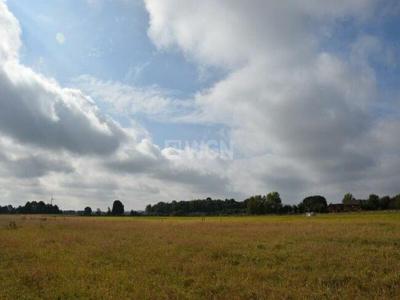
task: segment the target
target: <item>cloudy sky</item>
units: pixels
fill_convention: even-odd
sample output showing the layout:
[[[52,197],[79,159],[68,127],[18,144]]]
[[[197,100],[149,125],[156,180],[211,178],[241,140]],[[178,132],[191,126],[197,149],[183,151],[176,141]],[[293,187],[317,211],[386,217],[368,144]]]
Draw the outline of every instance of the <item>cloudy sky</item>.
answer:
[[[250,195],[279,191],[285,203],[297,203],[308,194],[323,194],[332,202],[339,201],[345,192],[352,192],[359,198],[371,193],[394,194],[400,193],[400,3],[395,0],[352,0],[322,1],[316,0],[254,1],[232,0],[70,0],[0,0],[0,205],[19,205],[31,200],[49,200],[53,194],[57,204],[64,209],[81,209],[87,205],[104,209],[115,199],[121,199],[129,209],[143,209],[146,204],[165,201],[212,197],[243,199]]]

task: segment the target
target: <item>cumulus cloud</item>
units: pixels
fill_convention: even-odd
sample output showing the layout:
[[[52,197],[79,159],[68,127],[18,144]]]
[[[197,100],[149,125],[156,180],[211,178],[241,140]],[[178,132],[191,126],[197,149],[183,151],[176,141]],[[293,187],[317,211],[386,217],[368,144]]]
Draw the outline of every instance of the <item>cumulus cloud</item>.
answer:
[[[19,147],[11,142],[10,139],[0,138],[0,176],[9,177],[13,177],[22,179],[29,178],[40,178],[52,172],[63,173],[67,174],[73,172],[73,167],[66,160],[48,153],[46,154],[34,151],[32,148],[29,154],[24,147]]]
[[[243,199],[247,195],[279,190],[287,202],[295,203],[309,193],[322,193],[336,201],[344,192],[353,191],[360,197],[370,192],[397,193],[399,160],[397,152],[400,145],[396,136],[400,128],[399,120],[393,106],[400,96],[384,104],[391,115],[378,115],[374,109],[384,103],[379,86],[379,73],[374,70],[377,64],[383,67],[396,67],[395,55],[382,39],[373,35],[357,32],[359,25],[388,13],[388,6],[373,0],[346,0],[329,3],[320,1],[270,1],[256,0],[249,3],[237,0],[204,1],[184,0],[144,0],[150,21],[148,35],[160,51],[179,49],[188,60],[196,63],[200,70],[220,68],[226,76],[207,89],[199,90],[193,98],[182,101],[158,87],[137,87],[84,75],[73,81],[74,89],[63,87],[55,80],[37,73],[20,62],[21,29],[17,20],[8,9],[5,2],[0,0],[0,144],[0,200],[20,204],[28,200],[42,199],[54,193],[61,207],[80,209],[85,205],[104,208],[115,198],[122,198],[128,207],[143,208],[146,203],[211,196]],[[138,128],[125,128],[99,109],[96,103],[109,104],[116,114],[144,115],[163,121],[223,124],[228,130],[235,154],[234,159],[224,158],[208,149],[162,149],[151,142],[151,132]],[[328,49],[329,41],[334,40],[337,28],[344,21],[355,27],[356,36],[342,45],[341,53]]]
[[[324,50],[324,46],[335,33],[336,27],[343,19],[357,26],[382,13],[391,2],[387,1],[378,7],[376,1],[359,0],[330,3],[315,1],[253,1],[250,5],[241,1],[189,1],[171,0],[167,1],[145,0],[150,19],[148,34],[158,48],[165,49],[178,48],[189,58],[201,65],[217,66],[229,70],[229,75],[209,89],[200,91],[195,98],[197,111],[185,119],[195,122],[210,122],[221,123],[230,128],[233,142],[243,159],[233,162],[231,168],[239,173],[233,172],[231,179],[236,187],[240,186],[245,172],[252,178],[254,190],[283,189],[283,193],[289,196],[297,192],[303,193],[320,191],[337,198],[345,189],[367,193],[380,186],[378,181],[366,188],[359,181],[373,182],[375,174],[384,172],[381,161],[390,150],[390,144],[375,142],[370,133],[383,130],[376,123],[388,124],[386,119],[378,121],[374,108],[380,99],[376,75],[371,59],[384,48],[374,36],[361,36],[343,47],[351,49],[341,53]],[[247,169],[255,162],[255,170],[239,172],[237,165]],[[397,187],[393,185],[386,191],[395,193]],[[394,57],[387,53],[385,63]],[[243,186],[240,191],[251,191]],[[381,148],[379,153],[374,149]]]
[[[230,192],[229,179],[223,172],[223,166],[228,162],[221,160],[216,160],[215,156],[208,159],[200,154],[198,159],[194,158],[189,151],[171,148],[161,149],[153,144],[148,140],[144,139],[137,145],[135,149],[129,148],[125,152],[121,152],[116,158],[105,163],[105,167],[113,171],[118,173],[131,175],[146,174],[152,178],[167,182],[186,185],[194,192],[213,195],[223,195]],[[197,152],[202,150],[190,149],[190,151]]]
[[[106,202],[116,198],[126,198],[127,207],[143,208],[150,194],[158,194],[158,199],[150,200],[167,200],[171,197],[177,197],[189,185],[190,189],[200,185],[206,190],[209,173],[194,167],[187,166],[178,168],[148,139],[140,140],[149,135],[141,128],[123,128],[115,121],[101,112],[93,100],[81,90],[61,87],[55,80],[44,76],[23,65],[18,58],[21,45],[21,31],[18,21],[9,11],[5,2],[0,0],[0,113],[0,180],[1,184],[0,195],[2,203],[6,201],[21,204],[29,200],[37,200],[55,193],[60,205],[67,208],[79,208],[86,201],[104,208]],[[126,110],[128,104],[130,109],[146,113],[161,114],[167,105],[171,109],[173,100],[165,97],[156,89],[136,89],[111,82],[103,82],[87,76],[80,78],[81,87],[98,97],[115,104],[116,109]],[[171,184],[164,184],[163,180],[169,180]],[[128,102],[132,99],[136,101],[134,105]]]
[[[0,2],[0,25],[2,36],[0,43],[0,131],[20,142],[29,143],[46,148],[52,148],[58,150],[66,150],[82,154],[89,153],[105,154],[115,151],[125,139],[125,132],[113,122],[102,115],[92,101],[78,90],[62,88],[53,80],[46,78],[19,63],[18,52],[21,44],[20,35],[20,28],[18,22],[8,9],[4,2]]]
[[[249,61],[261,59],[273,62],[277,60],[288,59],[292,63],[303,63],[298,57],[310,55],[309,50],[317,46],[317,36],[321,27],[335,21],[338,18],[355,16],[366,17],[373,8],[373,1],[366,0],[337,1],[333,4],[316,1],[266,1],[260,0],[252,1],[251,5],[240,0],[226,1],[200,1],[202,2],[175,0],[167,1],[145,0],[146,6],[150,16],[150,22],[149,35],[157,46],[161,48],[166,48],[177,46],[188,55],[193,57],[203,63],[228,66],[236,66]],[[296,53],[296,59],[293,59],[293,53]]]
[[[6,6],[6,4],[2,1],[0,4],[0,33],[2,37],[0,44],[0,63],[2,64],[6,61],[14,61],[18,59],[18,53],[21,46],[20,35],[21,33],[19,23],[15,17],[11,13]]]

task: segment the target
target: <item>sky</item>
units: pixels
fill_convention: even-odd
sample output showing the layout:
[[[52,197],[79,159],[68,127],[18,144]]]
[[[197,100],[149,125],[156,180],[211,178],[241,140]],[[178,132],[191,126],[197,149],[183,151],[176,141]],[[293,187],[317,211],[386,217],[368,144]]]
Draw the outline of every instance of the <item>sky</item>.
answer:
[[[329,202],[339,202],[347,191],[362,199],[373,193],[393,195],[400,193],[400,65],[400,3],[395,0],[340,0],[332,2],[312,0],[265,1],[211,0],[70,0],[0,0],[0,205],[21,205],[28,201],[49,201],[52,196],[62,209],[107,208],[116,199],[120,199],[127,209],[144,209],[146,205],[162,201],[200,199],[206,197],[243,200],[249,196],[278,190],[284,203],[297,204],[307,195],[323,194]]]

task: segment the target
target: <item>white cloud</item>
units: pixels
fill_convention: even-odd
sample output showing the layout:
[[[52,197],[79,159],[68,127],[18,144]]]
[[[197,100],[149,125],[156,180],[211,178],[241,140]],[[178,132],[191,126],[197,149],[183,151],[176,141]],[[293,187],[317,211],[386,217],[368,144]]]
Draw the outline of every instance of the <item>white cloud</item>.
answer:
[[[20,35],[21,33],[19,23],[15,17],[11,13],[7,8],[5,3],[2,1],[0,1],[0,36],[2,37],[0,41],[0,65],[8,61],[13,61],[17,60],[19,56],[18,53],[21,46]]]
[[[261,59],[270,63],[278,61],[287,60],[291,63],[303,62],[297,58],[309,55],[309,51],[315,47],[317,42],[316,38],[322,25],[327,25],[339,18],[356,16],[365,17],[372,10],[374,1],[366,0],[337,1],[333,4],[319,1],[273,1],[255,0],[251,4],[238,0],[214,1],[208,0],[200,2],[196,1],[172,0],[167,1],[145,0],[146,6],[150,16],[150,22],[149,35],[158,47],[163,48],[177,46],[188,55],[204,63],[216,65],[235,66],[254,60]],[[295,52],[296,59],[292,59]]]
[[[20,37],[21,33],[18,22],[8,9],[4,2],[0,2],[0,30],[4,33],[0,42],[0,131],[4,134],[19,142],[31,144],[40,147],[58,150],[66,150],[78,153],[109,153],[115,151],[126,138],[126,133],[114,122],[101,114],[92,101],[78,90],[63,88],[54,80],[45,77],[24,66],[19,62],[18,53],[21,43]]]
[[[262,188],[266,190],[278,189],[294,201],[292,196],[296,193],[311,193],[318,191],[337,198],[347,189],[360,194],[380,190],[379,181],[372,179],[376,173],[385,174],[381,161],[390,150],[390,143],[380,144],[371,138],[371,132],[379,130],[376,126],[377,118],[373,109],[380,100],[374,69],[370,63],[372,57],[376,57],[382,47],[378,40],[371,37],[359,39],[348,46],[352,50],[350,54],[337,55],[322,49],[321,44],[334,33],[336,24],[345,19],[359,25],[383,10],[385,3],[378,7],[377,1],[359,0],[330,3],[318,1],[254,1],[250,4],[242,1],[190,1],[172,0],[166,1],[144,0],[150,15],[149,36],[160,49],[178,48],[189,58],[203,65],[223,67],[230,71],[229,75],[209,89],[200,91],[195,98],[198,110],[186,119],[195,122],[209,122],[222,123],[231,129],[231,137],[243,159],[232,162],[231,184],[243,193],[251,193]],[[386,185],[388,193],[396,193],[397,185]],[[254,187],[248,187],[248,182],[252,182]],[[377,156],[376,148],[382,149]],[[380,120],[385,125],[388,120]],[[392,156],[396,162],[400,159]]]
[[[142,87],[137,87],[133,85],[129,85],[118,82],[108,81],[103,81],[89,75],[82,75],[72,81],[73,84],[90,96],[98,102],[107,103],[112,107],[113,111],[121,114],[125,114],[132,116],[140,114],[155,118],[160,121],[166,119],[171,120],[171,117],[177,116],[193,109],[193,101],[177,100],[171,92],[163,90],[156,86]]]
[[[199,91],[192,100],[176,100],[173,94],[156,87],[129,86],[113,81],[99,80],[89,75],[81,76],[73,82],[77,89],[69,89],[21,64],[19,57],[21,28],[4,2],[0,1],[0,132],[0,200],[20,204],[30,200],[46,199],[53,193],[61,207],[78,209],[87,205],[104,208],[115,198],[122,198],[128,207],[141,208],[149,202],[186,199],[210,196],[217,197],[233,197],[278,190],[283,194],[285,201],[295,203],[308,193],[321,193],[338,199],[343,192],[352,191],[362,196],[370,192],[397,193],[399,159],[397,150],[400,146],[396,135],[400,127],[398,118],[378,118],[372,110],[381,100],[377,84],[377,76],[371,63],[386,46],[378,37],[360,35],[346,47],[350,50],[340,55],[322,49],[321,43],[334,34],[336,23],[343,19],[364,22],[375,14],[376,2],[367,0],[344,0],[330,3],[318,1],[254,1],[250,4],[237,0],[205,1],[183,0],[145,0],[150,16],[149,35],[160,50],[178,48],[201,69],[210,66],[224,69],[228,75],[208,89]],[[140,128],[123,128],[117,122],[101,112],[93,100],[110,105],[116,113],[127,113],[133,117],[140,114],[166,121],[202,122],[223,124],[228,128],[236,153],[235,161],[202,154],[210,149],[161,149],[151,141],[151,134]],[[384,62],[392,65],[390,52]]]
[[[4,2],[0,0],[0,31],[2,38],[0,42],[0,186],[1,204],[22,204],[30,200],[46,200],[53,193],[61,207],[80,209],[85,205],[95,205],[104,209],[115,198],[124,199],[127,207],[143,208],[150,194],[157,194],[158,198],[150,201],[164,200],[181,195],[197,186],[205,187],[210,173],[188,165],[184,167],[174,166],[150,140],[142,139],[148,135],[139,128],[123,128],[116,122],[101,112],[92,99],[78,89],[63,88],[55,80],[44,76],[21,64],[18,55],[21,44],[19,23],[9,10]],[[102,91],[94,96],[108,98],[104,101],[121,101],[115,106],[122,110],[126,108],[147,113],[162,113],[165,107],[172,104],[170,99],[164,98],[161,92],[156,89],[137,89],[108,82],[97,81],[86,77],[91,85],[93,94],[98,87]],[[136,101],[134,106],[127,102]]]

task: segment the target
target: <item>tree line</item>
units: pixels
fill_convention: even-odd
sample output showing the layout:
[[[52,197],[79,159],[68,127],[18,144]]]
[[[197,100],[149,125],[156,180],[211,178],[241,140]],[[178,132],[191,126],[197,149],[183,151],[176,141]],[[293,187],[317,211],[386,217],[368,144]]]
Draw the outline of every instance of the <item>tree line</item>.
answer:
[[[283,204],[280,194],[277,192],[272,192],[265,195],[258,195],[252,196],[242,201],[237,201],[234,199],[224,199],[226,200],[207,198],[188,201],[159,202],[153,205],[147,205],[144,212],[136,211],[125,212],[123,203],[119,200],[115,200],[112,205],[112,208],[108,208],[107,212],[103,212],[99,209],[93,211],[91,207],[87,206],[81,211],[61,211],[57,205],[47,204],[42,201],[36,202],[37,201],[28,202],[23,206],[14,207],[10,205],[6,206],[0,206],[0,214],[68,214],[88,216],[120,216],[124,215],[137,216],[145,215],[154,216],[175,216],[218,215],[240,215],[287,214],[297,214],[309,212],[323,213],[332,212],[363,210],[371,211],[376,210],[400,210],[400,194],[393,197],[388,196],[380,197],[376,194],[372,194],[366,199],[357,199],[350,193],[345,194],[341,203],[337,204],[328,204],[325,197],[318,195],[306,197],[298,205],[293,205]]]
[[[0,214],[61,214],[62,212],[57,205],[47,204],[42,201],[37,202],[35,201],[31,201],[33,202],[28,202],[23,206],[14,207],[10,205],[4,207],[0,206]]]
[[[395,210],[400,209],[400,194],[393,197],[388,196],[380,197],[372,193],[367,199],[357,199],[350,193],[344,195],[342,202],[338,204],[328,204],[325,197],[318,195],[306,197],[298,205],[293,205],[283,204],[279,192],[272,192],[265,195],[258,195],[252,196],[242,201],[237,201],[233,199],[228,199],[222,200],[218,199],[214,200],[210,198],[200,200],[163,202],[152,205],[146,205],[145,215],[171,216],[200,215],[241,215],[248,214],[252,215],[275,214],[296,214],[310,212],[322,213],[333,212],[363,210]]]
[[[124,206],[120,200],[114,200],[111,210],[109,207],[107,212],[102,212],[99,208],[94,214],[90,207],[85,207],[83,211],[64,211],[60,210],[58,206],[51,204],[47,204],[42,201],[36,202],[37,201],[28,202],[23,206],[14,207],[11,205],[4,206],[0,206],[0,214],[68,214],[83,215],[87,216],[92,215],[103,215],[120,216],[125,214]]]

